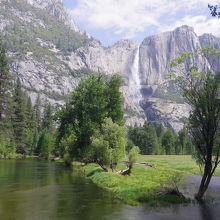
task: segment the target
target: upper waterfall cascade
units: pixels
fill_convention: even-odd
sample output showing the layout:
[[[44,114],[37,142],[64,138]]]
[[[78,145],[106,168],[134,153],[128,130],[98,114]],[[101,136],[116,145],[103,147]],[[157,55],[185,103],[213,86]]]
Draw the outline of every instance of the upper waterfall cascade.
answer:
[[[140,92],[141,87],[141,83],[139,73],[139,46],[138,46],[134,59],[133,64],[131,70],[131,76],[129,80],[129,89],[132,96],[136,99],[138,103],[141,101],[142,97],[141,90]]]

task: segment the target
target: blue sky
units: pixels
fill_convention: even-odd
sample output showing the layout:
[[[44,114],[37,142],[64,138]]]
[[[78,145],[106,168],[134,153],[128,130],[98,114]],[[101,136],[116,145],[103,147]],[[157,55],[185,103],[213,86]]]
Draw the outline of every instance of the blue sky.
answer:
[[[106,46],[112,45],[119,40],[124,39],[130,39],[140,43],[145,37],[166,31],[172,30],[177,27],[185,24],[194,27],[195,32],[199,35],[206,33],[211,33],[217,36],[220,36],[220,20],[216,18],[212,18],[207,7],[208,3],[213,4],[218,4],[220,0],[139,0],[63,0],[64,4],[67,6],[74,21],[80,29],[86,30],[90,35],[99,40]]]

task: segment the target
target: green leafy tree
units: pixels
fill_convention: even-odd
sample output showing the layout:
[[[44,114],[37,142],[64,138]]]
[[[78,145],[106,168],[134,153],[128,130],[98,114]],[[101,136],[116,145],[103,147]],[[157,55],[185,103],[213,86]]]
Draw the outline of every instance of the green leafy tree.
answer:
[[[112,77],[109,77],[107,80],[106,94],[107,102],[107,107],[108,117],[112,119],[114,123],[116,123],[120,125],[124,125],[124,111],[122,107],[123,99],[122,93],[120,92],[120,88],[123,83],[123,81],[119,75],[112,75]]]
[[[141,154],[146,154],[146,141],[148,137],[147,138],[147,134],[146,131],[142,128],[144,127],[139,127],[137,126],[133,128],[130,128],[128,134],[128,138],[132,141],[134,145],[139,147],[140,149]]]
[[[12,139],[11,139],[8,137],[6,137],[2,135],[0,135],[0,158],[9,158],[14,156],[16,150],[15,145],[15,144]]]
[[[70,103],[62,110],[56,114],[56,118],[58,118],[59,124],[57,135],[57,141],[61,149],[59,149],[61,155],[65,153],[65,149],[60,144],[63,139],[74,133],[75,139],[69,153],[75,159],[85,162],[92,162],[94,161],[90,155],[92,151],[90,151],[92,140],[91,138],[97,130],[101,129],[105,119],[109,117],[115,123],[119,125],[123,124],[123,104],[122,96],[119,90],[120,86],[122,82],[121,78],[114,75],[109,77],[102,74],[92,74],[80,82],[77,88],[73,91]]]
[[[91,146],[88,150],[88,156],[91,158],[88,158],[89,161],[92,160],[98,164],[106,171],[107,171],[107,167],[109,167],[113,170],[115,169],[117,164],[121,158],[125,157],[126,134],[126,130],[125,126],[121,126],[113,122],[111,118],[106,118],[103,123],[101,129],[97,129],[94,133],[94,134],[91,138]]]
[[[160,148],[157,136],[154,126],[149,122],[148,122],[142,127],[138,127],[130,128],[128,135],[129,138],[134,144],[140,148],[141,154],[149,154],[147,155],[155,154],[159,154],[161,150],[160,149]]]
[[[171,129],[167,129],[164,133],[161,141],[162,147],[165,151],[165,152],[167,155],[171,155],[176,153],[175,150],[176,141],[175,136],[172,130]]]
[[[182,76],[176,76],[176,68],[178,65],[193,59],[194,58],[200,56],[206,57],[211,55],[220,58],[220,51],[214,50],[210,47],[206,47],[197,53],[196,54],[192,53],[183,54],[180,58],[175,59],[173,63],[172,62],[173,72],[170,74],[182,90],[185,98],[190,105],[191,109],[190,115],[188,121],[188,128],[191,136],[193,140],[193,143],[196,149],[196,158],[199,163],[204,166],[203,175],[198,192],[196,198],[201,201],[208,187],[212,177],[220,161],[219,154],[220,156],[220,144],[219,139],[220,127],[220,100],[219,96],[220,86],[220,74],[218,73],[216,74],[206,68],[199,71],[197,67],[193,66]]]
[[[185,128],[181,130],[178,133],[178,142],[180,146],[181,150],[180,148],[180,154],[182,154],[191,155],[193,152],[193,145],[186,129]]]
[[[52,150],[52,137],[50,133],[49,133],[45,130],[44,130],[41,135],[39,139],[37,149],[38,147],[38,152],[40,156],[46,159],[48,159],[50,154]]]

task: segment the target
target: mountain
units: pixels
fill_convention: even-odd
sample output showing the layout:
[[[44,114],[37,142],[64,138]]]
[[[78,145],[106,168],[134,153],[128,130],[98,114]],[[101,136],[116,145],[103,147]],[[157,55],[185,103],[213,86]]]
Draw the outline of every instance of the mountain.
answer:
[[[60,107],[68,99],[68,95],[81,79],[94,71],[109,74],[117,73],[121,74],[125,82],[124,86],[121,89],[124,95],[127,124],[132,125],[136,123],[143,124],[145,120],[155,121],[159,121],[168,127],[172,127],[177,131],[182,128],[184,119],[188,116],[189,111],[189,107],[184,101],[179,94],[176,86],[166,80],[164,76],[168,72],[170,62],[183,53],[190,51],[195,52],[207,45],[210,45],[217,49],[220,49],[220,39],[209,34],[205,34],[201,36],[197,36],[192,28],[187,26],[183,26],[171,31],[148,37],[139,45],[129,40],[122,40],[110,47],[105,47],[98,41],[89,36],[86,32],[81,30],[75,25],[63,4],[61,0],[0,0],[0,28],[1,34],[7,45],[11,62],[11,69],[14,74],[20,78],[24,89],[28,92],[33,102],[39,93],[43,101],[48,100],[55,106]],[[200,66],[204,64],[208,66],[212,66],[214,70],[219,71],[219,61],[210,56],[208,57],[199,57],[193,60],[196,65]]]

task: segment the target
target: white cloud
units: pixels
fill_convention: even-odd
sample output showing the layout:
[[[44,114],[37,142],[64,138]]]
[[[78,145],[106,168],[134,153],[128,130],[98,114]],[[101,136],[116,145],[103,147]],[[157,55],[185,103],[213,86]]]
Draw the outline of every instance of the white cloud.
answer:
[[[161,31],[166,31],[171,30],[182,25],[186,25],[194,27],[194,31],[199,35],[201,35],[204,33],[210,33],[216,36],[220,36],[220,27],[219,29],[220,24],[220,20],[215,18],[208,18],[205,16],[199,15],[201,16],[194,16],[188,15],[177,21],[173,23],[173,24],[161,27]]]
[[[208,18],[204,16],[195,16],[191,15],[193,10],[199,12],[205,9],[208,10],[207,5],[207,0],[157,0],[159,1],[151,0],[77,0],[76,8],[71,11],[72,16],[85,23],[88,27],[101,30],[106,30],[111,29],[115,35],[122,35],[126,38],[134,38],[138,33],[143,32],[148,28],[154,27],[158,32],[164,30],[172,29],[183,24],[187,24],[194,27],[199,34],[205,31],[213,33],[217,31],[217,24],[220,25],[220,21],[216,19]],[[219,3],[219,0],[210,0],[210,4],[215,4]],[[181,12],[181,17],[179,21],[176,21],[177,17]],[[169,25],[165,22],[169,20]]]

